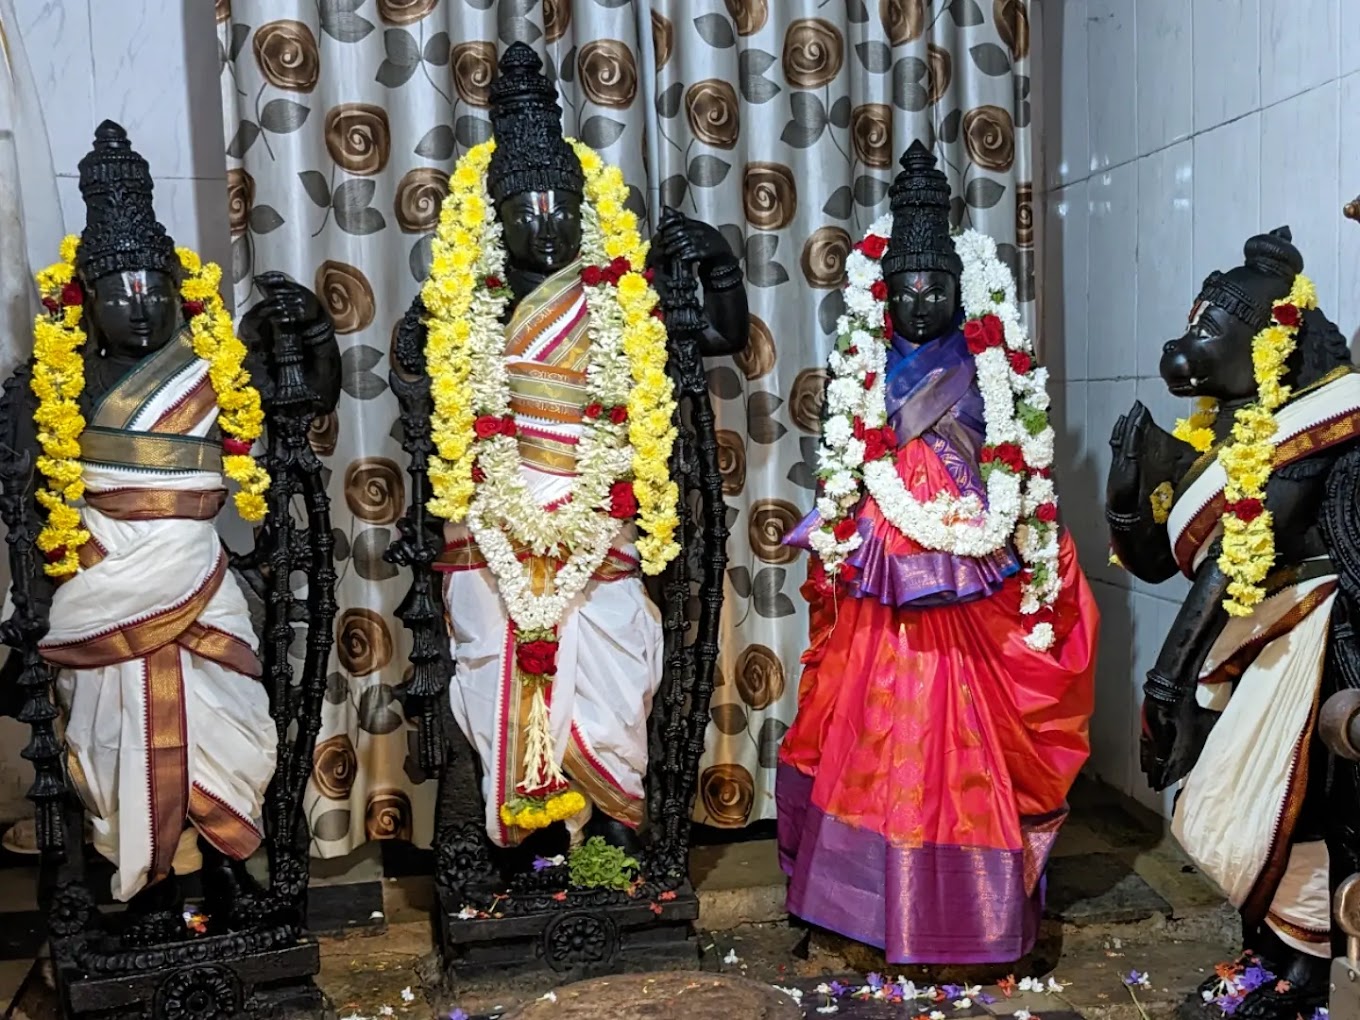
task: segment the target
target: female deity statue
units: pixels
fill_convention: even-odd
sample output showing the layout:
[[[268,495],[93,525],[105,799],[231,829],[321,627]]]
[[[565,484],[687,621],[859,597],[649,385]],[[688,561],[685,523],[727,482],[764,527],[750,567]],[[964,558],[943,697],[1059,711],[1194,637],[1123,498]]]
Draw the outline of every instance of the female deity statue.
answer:
[[[1337,690],[1360,686],[1360,660],[1354,637],[1360,561],[1356,530],[1355,440],[1360,433],[1360,383],[1342,335],[1321,311],[1287,227],[1247,240],[1244,265],[1206,278],[1183,335],[1164,344],[1159,371],[1173,395],[1199,398],[1197,411],[1164,433],[1139,403],[1115,425],[1106,507],[1114,555],[1135,577],[1156,584],[1181,571],[1193,584],[1144,686],[1142,766],[1155,790],[1181,783],[1171,829],[1196,865],[1219,885],[1242,916],[1245,953],[1206,982],[1192,1005],[1258,1018],[1304,1016],[1327,999],[1327,974],[1334,948],[1331,934],[1329,889],[1360,866],[1354,820],[1354,770],[1331,769],[1317,734],[1318,706]]]
[[[661,571],[677,551],[677,488],[669,473],[675,405],[653,275],[620,172],[583,145],[564,139],[556,90],[531,47],[518,43],[506,50],[491,89],[493,140],[470,151],[454,171],[434,246],[433,268],[398,340],[397,369],[411,377],[428,375],[432,406],[427,425],[408,417],[408,434],[429,427],[428,491],[421,459],[414,467],[410,534],[420,534],[431,515],[445,523],[435,569],[441,573],[454,671],[447,692],[453,715],[479,760],[486,833],[496,846],[516,846],[530,833],[564,821],[574,843],[590,835],[633,850],[644,815],[649,712],[662,675],[663,624],[642,580]],[[659,254],[700,269],[711,330],[707,353],[729,353],[745,343],[746,305],[738,265],[717,231],[680,217],[658,236]],[[416,634],[414,689],[423,689],[421,669],[442,667]],[[417,552],[399,554],[416,566],[415,593],[423,583]],[[419,623],[414,593],[403,612],[408,624]]]
[[[247,354],[218,293],[221,269],[174,245],[154,215],[149,164],[131,148],[123,127],[105,120],[78,171],[88,216],[83,233],[63,241],[60,262],[37,275],[45,309],[37,318],[30,384],[37,408],[24,418],[21,392],[9,396],[15,456],[34,450],[42,530],[35,539],[49,588],[13,592],[25,624],[6,621],[6,641],[14,646],[21,626],[37,626],[37,654],[54,670],[64,729],[66,777],[90,815],[95,848],[116,866],[112,895],[129,904],[131,944],[162,943],[187,936],[174,875],[201,868],[207,911],[220,932],[250,920],[232,915],[240,892],[255,888],[243,865],[261,843],[263,798],[274,774],[278,741],[251,616],[213,522],[228,496],[224,476],[238,483],[237,507],[247,521],[264,518],[269,475],[250,454],[264,422],[260,395],[243,366]],[[276,280],[271,299],[255,317],[258,326],[306,325],[301,288]],[[21,717],[36,724],[46,717],[29,703]],[[16,651],[5,671],[11,680],[24,658]]]
[[[804,593],[811,606],[811,632],[795,720],[780,750],[777,795],[781,863],[790,879],[788,910],[807,921],[884,949],[890,963],[1012,963],[1030,951],[1038,933],[1045,863],[1066,812],[1066,795],[1087,755],[1098,615],[1070,538],[1058,524],[1045,370],[1037,367],[1015,303],[1014,281],[991,240],[973,231],[950,237],[948,180],[919,140],[907,152],[891,192],[892,215],[874,224],[847,262],[847,308],[830,362],[816,510],[784,539],[815,554]]]

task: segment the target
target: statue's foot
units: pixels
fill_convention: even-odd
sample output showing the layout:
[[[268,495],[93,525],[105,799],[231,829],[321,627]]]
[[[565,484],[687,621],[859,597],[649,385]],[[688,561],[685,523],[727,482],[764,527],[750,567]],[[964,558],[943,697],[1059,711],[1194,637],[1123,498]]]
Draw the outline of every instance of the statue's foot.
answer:
[[[631,856],[636,857],[644,848],[636,830],[596,809],[584,830],[587,838],[599,837],[609,844],[619,848]]]
[[[1247,994],[1233,1015],[1238,1020],[1297,1020],[1300,1016],[1307,1020],[1320,1007],[1326,1006],[1328,1001],[1328,985],[1326,980],[1298,983],[1282,980],[1262,986]]]
[[[231,859],[215,851],[206,855],[201,877],[204,895],[203,910],[215,930],[232,930],[257,919],[258,909],[264,898],[264,890],[247,869],[244,862]]]
[[[181,940],[187,937],[183,902],[179,892],[178,881],[173,871],[167,878],[142,890],[129,901],[126,913],[126,920],[121,933],[121,943],[130,948],[141,948]]]

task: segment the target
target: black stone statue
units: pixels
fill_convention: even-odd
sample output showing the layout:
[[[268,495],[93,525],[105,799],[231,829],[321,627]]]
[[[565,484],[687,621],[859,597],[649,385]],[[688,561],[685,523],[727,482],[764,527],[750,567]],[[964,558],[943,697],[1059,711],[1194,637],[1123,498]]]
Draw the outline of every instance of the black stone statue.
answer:
[[[1318,310],[1295,309],[1285,301],[1304,265],[1287,227],[1247,240],[1244,265],[1206,278],[1183,335],[1164,344],[1160,372],[1173,395],[1216,400],[1212,447],[1203,454],[1159,428],[1140,402],[1115,424],[1106,506],[1113,553],[1133,575],[1156,584],[1181,571],[1193,583],[1144,685],[1142,766],[1153,788],[1162,789],[1183,781],[1172,828],[1193,859],[1224,888],[1243,918],[1244,970],[1258,963],[1278,979],[1246,993],[1236,1016],[1292,1018],[1326,1002],[1329,959],[1345,938],[1329,931],[1324,899],[1299,892],[1303,881],[1334,886],[1360,866],[1356,766],[1329,760],[1319,736],[1315,708],[1337,692],[1360,688],[1360,655],[1355,630],[1360,604],[1360,459],[1357,381],[1342,333]],[[1298,317],[1295,348],[1284,368],[1290,397],[1274,413],[1278,428],[1263,506],[1226,504],[1217,452],[1230,442],[1236,414],[1259,401],[1252,340],[1271,324],[1273,314],[1284,324]],[[1273,570],[1263,583],[1267,599],[1245,616],[1231,616],[1222,608],[1232,578],[1221,563],[1223,515],[1251,518],[1268,512],[1275,550]],[[1214,847],[1211,801],[1238,826]],[[1251,777],[1271,769],[1282,745],[1277,785],[1258,788]],[[1278,825],[1257,835],[1249,819],[1277,808]],[[1260,867],[1244,869],[1223,861],[1229,844]],[[1281,676],[1294,668],[1313,678],[1291,693]],[[1276,734],[1269,720],[1294,719]],[[1197,994],[1187,1010],[1208,1008]],[[1328,613],[1308,630],[1313,611]],[[1211,978],[1201,991],[1221,993]]]
[[[83,295],[84,429],[80,438],[85,494],[84,525],[95,536],[80,549],[81,571],[54,584],[36,544],[44,513],[36,503],[38,435],[31,360],[5,383],[0,401],[0,515],[8,526],[13,610],[0,632],[11,652],[2,675],[7,700],[17,691],[18,718],[33,729],[25,755],[33,764],[41,890],[56,978],[66,1016],[95,1018],[258,1017],[295,1009],[317,1016],[318,946],[305,936],[309,838],[301,807],[322,705],[335,610],[331,528],[320,466],[306,439],[309,424],[337,403],[340,358],[332,324],[312,293],[275,273],[256,280],[265,298],[244,317],[239,330],[264,411],[268,514],[246,556],[225,555],[210,523],[226,497],[221,456],[242,451],[216,425],[216,393],[190,341],[186,322],[203,309],[179,294],[186,270],[153,211],[150,171],[121,126],[105,120],[79,170],[88,212],[72,285]],[[153,574],[165,564],[136,564],[148,544],[175,558],[170,587],[192,577],[199,558],[213,566],[207,580],[173,608],[121,619],[123,598],[160,583]],[[93,601],[122,645],[112,650],[89,641],[53,643],[73,609]],[[228,790],[216,767],[260,772],[259,791]],[[149,801],[128,784],[138,746],[146,748]],[[263,633],[255,637],[238,575],[263,602]],[[259,882],[245,866],[257,845],[267,851],[268,879]],[[302,670],[297,676],[288,654],[299,626],[307,634]],[[106,912],[111,862],[114,898],[128,901],[126,912]],[[90,855],[82,831],[89,814],[99,856]],[[124,749],[115,769],[106,754],[111,733]],[[138,827],[151,826],[146,862],[139,855]],[[309,578],[301,597],[290,588],[294,571]],[[253,798],[260,814],[250,819],[235,806]],[[129,708],[144,701],[146,731]],[[119,671],[141,670],[142,684]],[[250,725],[225,742],[220,735]]]
[[[447,978],[455,980],[485,969],[546,966],[568,977],[607,972],[641,960],[695,960],[692,925],[698,906],[687,878],[689,818],[713,686],[727,531],[712,409],[707,394],[703,357],[740,352],[748,336],[747,302],[738,262],[717,230],[668,209],[652,240],[649,261],[667,328],[669,365],[678,403],[678,433],[670,469],[681,490],[679,555],[649,589],[664,630],[664,668],[649,720],[645,796],[641,804],[585,790],[593,813],[579,838],[599,841],[638,862],[628,890],[572,883],[568,866],[551,863],[568,849],[568,834],[560,823],[539,831],[512,848],[497,847],[488,836],[488,813],[481,791],[481,759],[450,709],[450,629],[468,607],[449,603],[435,569],[446,545],[442,523],[429,513],[432,397],[425,356],[427,311],[418,297],[398,331],[391,382],[400,401],[413,499],[390,558],[412,571],[412,586],[398,613],[413,634],[409,698],[421,713],[422,758],[440,776],[436,831],[439,941]],[[511,312],[578,259],[582,237],[583,170],[563,135],[556,94],[532,48],[516,43],[505,52],[491,93],[495,147],[487,185],[503,228]]]

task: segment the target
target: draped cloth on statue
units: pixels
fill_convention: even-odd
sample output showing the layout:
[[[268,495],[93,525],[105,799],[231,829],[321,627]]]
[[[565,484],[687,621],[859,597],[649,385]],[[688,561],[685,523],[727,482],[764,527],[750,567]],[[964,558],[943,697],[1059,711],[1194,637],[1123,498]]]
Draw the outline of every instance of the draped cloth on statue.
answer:
[[[86,503],[81,516],[92,537],[81,550],[82,569],[56,589],[42,655],[61,669],[56,687],[65,715],[69,773],[93,820],[95,848],[118,865],[112,892],[121,901],[168,873],[187,821],[221,852],[243,860],[259,847],[262,801],[275,767],[276,739],[247,605],[212,522],[225,500],[219,441],[207,438],[218,414],[207,362],[195,356],[185,330],[162,350],[143,361],[102,398],[81,440]]]
[[[1220,714],[1176,802],[1171,829],[1188,854],[1251,923],[1267,923],[1287,944],[1318,957],[1330,957],[1330,906],[1325,843],[1296,843],[1292,838],[1305,793],[1336,584],[1335,568],[1326,557],[1281,570],[1267,580],[1267,596],[1248,617],[1231,618],[1212,646],[1201,671],[1197,696],[1200,706]],[[1347,368],[1303,391],[1277,412],[1275,468],[1360,436],[1360,375]],[[1168,518],[1168,534],[1183,572],[1192,576],[1221,532],[1225,476],[1215,456],[1206,455],[1181,485]]]
[[[1034,944],[1042,905],[1042,874],[1066,810],[1067,792],[1089,753],[1087,722],[1092,709],[1097,610],[1068,535],[1061,536],[1059,566],[1064,582],[1053,619],[1057,641],[1043,653],[1026,646],[1016,557],[1007,549],[978,560],[923,549],[887,522],[870,496],[856,513],[864,543],[852,559],[858,577],[834,597],[814,578],[804,587],[812,618],[796,719],[781,747],[777,788],[781,864],[788,875],[790,913],[884,950],[892,963],[1009,962],[1021,958]],[[892,350],[886,379],[889,419],[899,436],[898,470],[910,493],[923,503],[941,492],[985,494],[977,459],[983,438],[981,403],[963,338],[957,333],[916,350]],[[786,540],[801,545],[817,522],[813,514]]]
[[[569,604],[559,629],[557,672],[551,689],[550,724],[557,761],[588,802],[634,828],[642,823],[647,749],[647,719],[662,672],[662,633],[659,614],[642,587],[633,525],[622,526],[610,552],[586,589]],[[464,524],[446,528],[446,547],[437,566],[447,574],[445,593],[456,671],[449,690],[453,715],[480,757],[488,834],[500,846],[516,845],[524,833],[501,822],[500,809],[523,778],[524,737],[532,692],[518,681],[514,667],[514,629],[492,575]],[[586,369],[592,334],[578,263],[551,277],[520,302],[506,328],[509,383],[524,476],[536,501],[547,509],[570,495],[587,396]],[[552,563],[524,552],[539,591],[552,582]],[[588,816],[584,812],[567,823],[577,833]]]

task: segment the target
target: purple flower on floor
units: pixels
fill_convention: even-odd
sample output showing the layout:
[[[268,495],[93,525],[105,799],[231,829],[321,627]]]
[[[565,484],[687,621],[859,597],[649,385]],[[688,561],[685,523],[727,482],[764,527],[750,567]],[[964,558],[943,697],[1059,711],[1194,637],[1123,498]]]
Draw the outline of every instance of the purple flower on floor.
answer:
[[[1239,990],[1243,993],[1249,993],[1269,982],[1274,980],[1275,976],[1260,965],[1252,965],[1245,969],[1238,981]]]
[[[469,1020],[469,1016],[466,1011],[460,1008],[456,1008],[449,1014],[449,1020]]]
[[[1225,1016],[1233,1016],[1240,1005],[1242,1000],[1239,996],[1231,994],[1221,996],[1215,1000],[1215,1004]]]
[[[995,997],[985,993],[979,993],[974,997],[976,1000],[984,1005],[989,1005],[993,1004],[997,1001]]]
[[[829,986],[832,995],[838,997],[844,996],[849,990],[848,986],[834,979]]]
[[[1309,1020],[1329,1020],[1329,1009],[1326,1007],[1318,1007],[1314,1012]]]
[[[1123,979],[1123,983],[1130,988],[1135,987],[1141,987],[1146,988],[1150,987],[1150,979],[1147,973],[1135,970],[1130,971]]]
[[[866,977],[866,981],[870,988],[876,992],[882,989],[884,982],[882,976],[876,973],[869,973]]]
[[[962,986],[954,984],[947,984],[940,987],[946,999],[955,1000],[962,997],[964,990]]]

